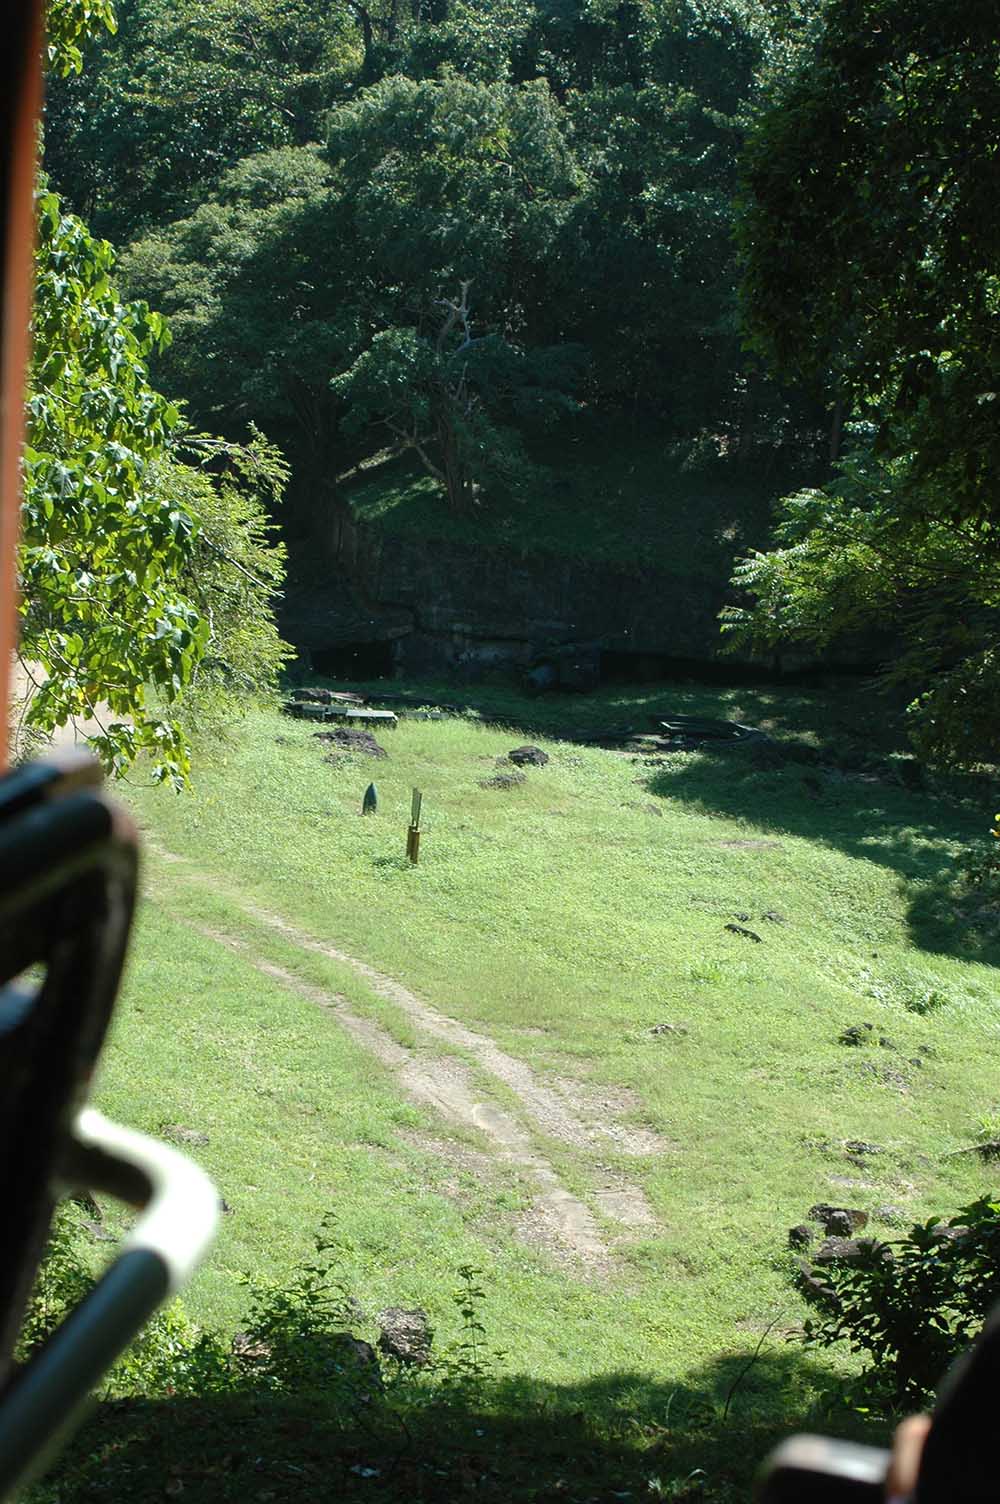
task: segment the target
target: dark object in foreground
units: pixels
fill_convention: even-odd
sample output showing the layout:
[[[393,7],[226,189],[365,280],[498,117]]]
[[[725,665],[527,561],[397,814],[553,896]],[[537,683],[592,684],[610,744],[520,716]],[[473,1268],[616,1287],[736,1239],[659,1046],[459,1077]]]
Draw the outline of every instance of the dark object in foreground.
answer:
[[[997,1395],[1000,1391],[1000,1308],[995,1308],[979,1337],[949,1373],[942,1386],[923,1451],[916,1486],[912,1494],[913,1504],[994,1504],[1000,1494],[994,1434]],[[796,1436],[781,1444],[766,1462],[758,1480],[756,1496],[760,1504],[876,1504],[883,1499],[890,1457],[889,1451],[816,1436]]]
[[[217,1219],[217,1193],[205,1176],[173,1149],[111,1123],[85,1105],[88,1087],[114,1005],[134,906],[138,867],[137,837],[130,819],[102,795],[100,768],[86,755],[68,754],[19,769],[0,780],[0,1024],[4,1047],[0,1099],[0,1141],[18,1148],[0,1161],[0,1202],[11,1214],[0,1254],[0,1497],[5,1499],[32,1476],[58,1443],[103,1375],[163,1299],[181,1284],[211,1239]],[[73,1189],[89,1198],[95,1190],[143,1210],[114,1264],[20,1369],[10,1357],[57,1198]]]
[[[368,785],[365,791],[362,804],[362,815],[376,814],[378,803],[377,790],[374,781]]]

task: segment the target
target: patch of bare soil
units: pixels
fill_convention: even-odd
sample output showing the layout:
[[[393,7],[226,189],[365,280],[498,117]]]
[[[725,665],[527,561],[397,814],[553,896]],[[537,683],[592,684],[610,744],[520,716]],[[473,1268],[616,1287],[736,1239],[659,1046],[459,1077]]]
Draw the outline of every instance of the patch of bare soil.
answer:
[[[426,1055],[403,1046],[376,1022],[354,1012],[343,996],[306,981],[286,969],[256,954],[246,941],[209,926],[199,926],[202,935],[245,957],[257,970],[331,1014],[345,1031],[395,1075],[400,1086],[412,1100],[428,1107],[459,1127],[477,1129],[494,1147],[493,1161],[516,1165],[535,1186],[535,1201],[519,1234],[532,1243],[542,1242],[559,1258],[577,1260],[593,1272],[607,1272],[613,1257],[588,1206],[563,1186],[553,1165],[536,1148],[529,1134],[513,1115],[494,1103],[478,1100],[471,1069],[453,1056]],[[608,1217],[630,1227],[655,1225],[655,1218],[640,1188],[622,1184],[607,1184],[595,1192],[595,1202]]]

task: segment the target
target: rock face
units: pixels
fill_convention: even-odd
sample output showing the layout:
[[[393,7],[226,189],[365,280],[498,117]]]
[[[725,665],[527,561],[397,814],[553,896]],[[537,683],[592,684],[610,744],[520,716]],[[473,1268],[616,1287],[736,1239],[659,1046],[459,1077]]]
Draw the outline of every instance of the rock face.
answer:
[[[545,766],[549,761],[549,755],[536,746],[528,744],[511,750],[508,754],[508,760],[518,766]]]
[[[427,1314],[421,1309],[389,1308],[380,1313],[378,1319],[380,1330],[377,1346],[381,1352],[401,1363],[413,1366],[424,1366],[430,1361],[433,1333]]]

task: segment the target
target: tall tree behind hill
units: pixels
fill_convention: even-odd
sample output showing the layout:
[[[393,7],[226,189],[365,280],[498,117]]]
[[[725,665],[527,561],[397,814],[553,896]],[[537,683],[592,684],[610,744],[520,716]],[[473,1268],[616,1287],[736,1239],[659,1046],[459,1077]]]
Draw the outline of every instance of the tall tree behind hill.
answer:
[[[331,114],[328,150],[287,149],[247,159],[223,178],[215,198],[190,217],[135,244],[124,261],[132,287],[158,299],[175,317],[176,344],[167,366],[201,412],[224,424],[257,415],[297,458],[300,490],[313,507],[343,438],[337,425],[342,414],[373,428],[368,448],[396,444],[415,449],[435,472],[457,468],[468,477],[447,488],[453,501],[487,479],[508,490],[526,463],[519,435],[554,406],[565,406],[571,360],[553,350],[546,287],[553,248],[580,183],[576,165],[562,133],[561,115],[543,84],[514,88],[452,80],[417,83],[398,77],[377,84]],[[456,297],[463,281],[470,286],[464,321],[441,340],[446,299]]]
[[[100,224],[116,224],[133,245],[122,263],[131,289],[171,312],[176,339],[162,372],[191,401],[197,419],[234,432],[252,417],[282,442],[293,462],[292,493],[310,507],[329,492],[332,475],[380,434],[410,443],[439,472],[451,437],[464,452],[453,497],[490,478],[494,492],[508,494],[532,474],[525,461],[537,420],[567,413],[583,368],[587,421],[630,422],[633,432],[749,455],[755,439],[780,442],[788,420],[774,391],[749,371],[737,337],[732,201],[738,154],[756,104],[794,41],[796,27],[776,28],[773,6],[758,0],[526,0],[347,0],[333,9],[323,0],[128,0],[121,40],[104,48],[86,110],[67,93],[52,97],[48,151],[58,182],[73,181],[78,204],[88,182]],[[446,301],[458,299],[461,283],[470,282],[460,370],[443,369],[435,347]],[[407,370],[407,411],[383,399]]]

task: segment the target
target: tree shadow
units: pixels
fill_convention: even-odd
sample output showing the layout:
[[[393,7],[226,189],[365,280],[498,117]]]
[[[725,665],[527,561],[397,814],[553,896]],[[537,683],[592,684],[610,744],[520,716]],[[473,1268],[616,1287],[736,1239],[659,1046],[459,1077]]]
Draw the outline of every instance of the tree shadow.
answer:
[[[870,754],[861,746],[823,743],[814,737],[785,736],[775,743],[747,743],[658,758],[645,783],[650,795],[680,801],[708,815],[747,822],[768,837],[796,836],[878,864],[895,872],[906,906],[906,920],[911,940],[923,950],[1000,965],[1000,937],[994,915],[967,903],[959,888],[958,852],[984,839],[990,805],[985,780],[964,800],[909,784],[919,780],[919,770],[911,760]]]
[[[467,1499],[600,1504],[652,1498],[732,1504],[748,1499],[753,1477],[770,1448],[792,1431],[816,1429],[885,1444],[884,1429],[865,1423],[830,1400],[831,1373],[800,1348],[774,1347],[752,1360],[754,1344],[722,1356],[673,1384],[641,1372],[610,1372],[567,1384],[545,1383],[517,1374],[457,1384],[404,1375],[377,1396],[279,1393],[248,1383],[233,1391],[199,1396],[103,1402],[71,1444],[38,1496],[70,1504],[102,1498],[141,1501],[177,1496],[193,1504],[345,1498],[382,1501]]]

